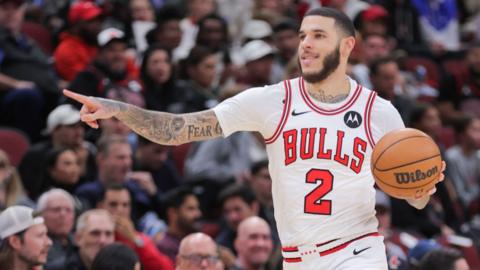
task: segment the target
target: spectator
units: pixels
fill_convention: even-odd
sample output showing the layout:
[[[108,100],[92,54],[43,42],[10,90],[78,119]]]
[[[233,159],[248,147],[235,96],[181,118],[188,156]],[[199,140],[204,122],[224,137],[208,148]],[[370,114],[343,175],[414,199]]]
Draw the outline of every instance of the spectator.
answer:
[[[250,270],[267,269],[268,260],[272,254],[273,243],[269,226],[266,221],[259,217],[253,216],[244,220],[239,224],[237,236],[234,243],[238,256],[235,266],[230,270]]]
[[[98,54],[92,64],[77,75],[70,86],[71,89],[80,93],[92,96],[97,96],[116,99],[145,108],[145,101],[142,94],[142,86],[138,78],[138,72],[132,61],[127,56],[127,44],[124,32],[114,28],[108,28],[99,33],[97,37],[99,48]]]
[[[440,147],[442,152],[446,151],[445,144],[441,141],[442,131],[442,122],[439,111],[434,105],[420,103],[416,104],[411,113],[409,121],[411,127],[418,129],[424,132],[430,136]]]
[[[102,248],[114,242],[114,232],[115,224],[113,218],[106,210],[100,209],[95,209],[91,210],[88,210],[78,217],[76,225],[75,241],[78,247],[78,250],[75,258],[70,265],[66,265],[65,269],[74,270],[83,270],[90,269],[95,257]]]
[[[47,229],[42,218],[33,213],[33,209],[23,206],[11,206],[0,214],[0,264],[3,269],[28,270],[46,263],[48,251],[52,243],[50,239],[47,235]]]
[[[48,235],[53,243],[49,250],[47,261],[45,265],[45,269],[52,270],[61,270],[73,260],[76,252],[76,247],[74,243],[72,231],[75,220],[74,198],[67,192],[61,189],[52,189],[42,194],[39,198],[37,208],[42,215],[45,221],[45,224],[48,230]]]
[[[214,51],[217,55],[218,62],[216,68],[215,66],[216,73],[213,85],[215,87],[220,87],[231,80],[236,72],[236,68],[234,67],[235,61],[233,61],[231,52],[230,51],[230,42],[228,32],[228,24],[223,18],[216,14],[212,13],[205,16],[198,21],[198,32],[196,41],[196,45],[207,47]]]
[[[91,270],[142,270],[141,265],[137,256],[133,250],[127,246],[123,244],[119,243],[113,243],[102,248],[95,258],[92,264]]]
[[[144,270],[166,269],[165,270],[174,269],[173,264],[168,257],[158,251],[153,241],[144,234],[136,230],[130,216],[131,214],[131,199],[130,194],[127,188],[120,184],[113,184],[106,187],[102,198],[99,204],[99,208],[107,210],[113,217],[115,221],[115,237],[116,241],[123,243],[135,251],[139,258]]]
[[[452,75],[446,77],[442,82],[440,88],[440,94],[439,98],[440,104],[439,108],[443,119],[445,119],[449,122],[459,116],[457,110],[470,113],[480,117],[480,108],[479,104],[480,92],[480,42],[468,49],[468,50],[463,60],[465,65],[457,65],[454,70],[447,71]]]
[[[148,32],[146,37],[149,45],[158,45],[168,50],[171,55],[173,60],[178,60],[177,56],[175,49],[179,47],[182,37],[182,30],[180,27],[180,21],[182,20],[182,16],[178,10],[172,6],[165,6],[157,12],[157,24],[155,28]]]
[[[286,68],[288,64],[291,60],[295,58],[300,40],[298,36],[298,26],[295,21],[288,19],[284,19],[279,22],[273,26],[273,42],[278,52],[275,56],[273,65],[272,70],[272,74],[271,81],[281,81],[285,79]]]
[[[166,196],[165,203],[166,216],[168,227],[167,231],[164,236],[157,244],[160,251],[169,256],[172,261],[174,261],[179,251],[180,241],[188,234],[198,231],[198,222],[201,217],[201,213],[198,200],[193,191],[187,188],[182,187],[170,191]]]
[[[180,243],[178,255],[176,257],[177,270],[195,270],[199,269],[204,270],[217,270],[224,269],[221,261],[219,255],[217,246],[213,240],[208,235],[201,233],[193,233],[184,237]]]
[[[54,149],[67,148],[74,149],[77,155],[77,159],[80,169],[80,178],[79,182],[91,181],[95,176],[96,172],[95,157],[96,149],[94,145],[84,139],[85,128],[80,121],[79,111],[70,105],[65,104],[59,106],[49,114],[45,131],[46,134],[50,135],[49,139],[32,145],[23,158],[19,166],[19,171],[28,194],[33,199],[37,199],[40,194],[45,190],[41,179],[43,173],[46,169],[45,161],[49,152]]]
[[[168,111],[169,106],[178,99],[178,93],[179,89],[174,74],[174,69],[171,57],[171,55],[167,49],[158,45],[152,45],[145,51],[141,66],[141,78],[145,91],[143,92],[147,109],[150,109],[164,111]]]
[[[251,41],[260,39],[261,40],[266,42],[270,44],[272,43],[272,38],[273,32],[272,28],[268,22],[264,20],[257,20],[253,19],[245,23],[243,30],[243,41],[242,43],[243,45]]]
[[[445,154],[445,160],[447,163],[448,169],[446,177],[452,181],[459,199],[468,216],[474,215],[480,209],[478,203],[480,195],[480,157],[479,153],[480,145],[480,119],[476,117],[466,115],[462,118],[458,119],[454,125],[455,131],[457,135],[457,144],[448,149]]]
[[[386,36],[388,35],[389,15],[388,11],[380,5],[371,5],[362,11],[357,14],[354,21],[356,25],[357,29],[359,29],[360,34],[364,37],[370,35],[379,35]]]
[[[362,37],[360,44],[361,62],[356,64],[352,66],[352,72],[353,76],[357,79],[360,84],[369,89],[372,89],[372,84],[370,80],[370,73],[369,66],[376,60],[380,58],[387,57],[391,51],[387,43],[387,39],[384,36],[376,34],[372,34]]]
[[[60,148],[58,149],[51,149],[46,157],[45,164],[45,169],[41,177],[42,186],[41,193],[54,187],[61,188],[72,194],[78,186],[80,178],[80,168],[78,162],[78,157],[74,150],[67,148]]]
[[[21,32],[21,27],[24,19],[27,6],[26,1],[18,0],[1,0],[0,5],[0,116],[0,125],[6,125],[18,128],[26,133],[32,141],[37,141],[40,137],[40,130],[42,126],[44,114],[57,102],[59,95],[56,81],[48,57],[43,53],[42,49]]]
[[[213,86],[215,75],[215,67],[217,66],[218,58],[216,54],[207,47],[195,46],[190,52],[187,58],[182,62],[184,79],[179,86],[182,88],[178,96],[182,98],[180,99],[169,107],[169,111],[177,113],[183,113],[194,112],[209,109],[218,104],[217,94],[219,89]]]
[[[15,167],[10,164],[10,161],[7,155],[4,151],[0,149],[0,212],[7,208],[11,206],[16,205],[34,206],[34,202],[29,199],[26,195],[19,175]]]
[[[224,189],[219,195],[219,201],[222,208],[224,221],[226,224],[219,233],[215,241],[220,245],[228,248],[232,251],[235,251],[234,246],[234,242],[237,235],[237,230],[240,223],[247,218],[258,214],[259,208],[259,204],[255,197],[255,194],[247,187],[242,185],[234,184]]]
[[[435,7],[429,3],[422,1],[411,1],[412,6],[418,14],[417,18],[420,31],[422,35],[423,41],[428,45],[429,51],[435,55],[443,54],[446,51],[456,51],[460,49],[460,44],[459,21],[457,9],[457,2],[453,0],[443,0],[435,5]]]
[[[80,72],[86,68],[94,58],[97,52],[97,36],[101,29],[102,17],[102,9],[91,2],[85,2],[81,1],[72,5],[68,13],[69,30],[60,34],[60,41],[54,53],[56,70],[60,78],[68,82],[72,81],[76,76]]]
[[[182,59],[186,58],[189,52],[195,45],[195,40],[197,35],[198,29],[197,22],[203,17],[215,11],[216,1],[212,0],[187,0],[187,14],[180,22],[180,26],[182,33],[182,38],[180,43],[176,51],[176,55],[177,59]]]
[[[138,147],[135,153],[135,169],[137,170],[150,172],[158,190],[162,193],[164,193],[179,186],[181,182],[181,177],[172,159],[169,157],[171,148],[168,146],[161,145],[139,136]]]
[[[241,51],[245,61],[245,75],[237,80],[240,82],[253,87],[262,87],[270,83],[270,77],[272,70],[275,49],[267,43],[261,40],[255,40],[248,43],[243,46]]]
[[[273,201],[272,194],[272,180],[268,168],[268,160],[265,159],[254,163],[251,168],[251,176],[248,183],[255,194],[257,199],[259,203],[259,216],[265,220],[269,224],[272,237],[275,246],[279,245],[280,241],[274,217]]]
[[[420,240],[416,245],[409,250],[408,255],[408,261],[410,268],[410,270],[421,270],[420,265],[421,262],[425,255],[434,250],[438,250],[442,248],[441,247],[438,243],[433,240]]]
[[[127,28],[129,31],[128,36],[132,37],[134,42],[137,55],[142,55],[148,46],[146,38],[146,33],[155,27],[155,11],[150,0],[133,0],[129,2],[129,8],[131,23],[129,28]]]
[[[379,96],[390,101],[399,112],[404,122],[408,123],[411,111],[415,102],[404,95],[399,88],[399,83],[401,80],[401,76],[398,65],[393,58],[386,57],[377,59],[370,64],[370,78],[372,85],[372,89],[375,89]]]
[[[99,201],[106,185],[113,183],[124,184],[132,194],[132,217],[135,224],[147,211],[156,210],[159,214],[162,204],[162,194],[158,193],[154,182],[150,174],[146,172],[131,172],[132,162],[132,151],[130,145],[125,137],[113,136],[103,138],[98,143],[98,151],[96,160],[98,168],[98,176],[95,181],[84,184],[77,189],[75,193],[82,202],[85,209],[90,209],[95,207]]]
[[[423,259],[421,260],[419,268],[421,270],[468,270],[470,269],[467,262],[460,251],[453,249],[446,249],[442,249],[434,250],[425,255]]]

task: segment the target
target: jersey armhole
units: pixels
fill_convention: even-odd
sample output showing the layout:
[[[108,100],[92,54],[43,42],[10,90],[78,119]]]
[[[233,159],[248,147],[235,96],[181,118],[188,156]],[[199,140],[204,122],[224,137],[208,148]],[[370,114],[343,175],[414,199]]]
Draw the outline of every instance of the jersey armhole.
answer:
[[[285,80],[284,83],[285,97],[283,107],[282,117],[281,117],[280,121],[277,126],[274,133],[271,137],[265,139],[265,144],[270,144],[274,142],[279,136],[285,125],[287,121],[291,106],[291,87],[290,80]]]
[[[371,91],[370,95],[369,95],[364,114],[365,119],[365,123],[364,126],[367,138],[369,143],[372,148],[373,149],[375,145],[375,142],[372,135],[371,126],[371,113],[374,101],[376,97],[376,93],[375,91]]]

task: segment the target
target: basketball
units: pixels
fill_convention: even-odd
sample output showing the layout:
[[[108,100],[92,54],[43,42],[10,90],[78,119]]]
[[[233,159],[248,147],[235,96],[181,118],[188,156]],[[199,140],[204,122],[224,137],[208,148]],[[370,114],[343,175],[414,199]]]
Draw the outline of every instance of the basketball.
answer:
[[[435,186],[441,173],[442,165],[442,160],[439,148],[431,137],[419,130],[410,128],[405,128],[392,131],[382,137],[373,149],[371,161],[371,169],[377,186],[386,193],[393,197],[402,199],[422,196]]]

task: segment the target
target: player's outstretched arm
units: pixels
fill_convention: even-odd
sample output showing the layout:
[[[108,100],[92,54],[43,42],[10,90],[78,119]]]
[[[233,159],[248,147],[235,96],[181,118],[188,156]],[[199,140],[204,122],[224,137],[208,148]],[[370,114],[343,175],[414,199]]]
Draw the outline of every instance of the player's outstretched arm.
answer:
[[[81,120],[93,128],[98,128],[98,124],[97,120],[115,117],[121,121],[137,133],[152,141],[165,145],[177,145],[189,142],[215,138],[221,136],[222,132],[219,123],[213,110],[208,110],[194,113],[182,114],[174,114],[162,112],[158,112],[142,109],[133,105],[113,100],[81,95],[68,90],[64,90],[65,95],[83,104],[82,108],[80,112]]]

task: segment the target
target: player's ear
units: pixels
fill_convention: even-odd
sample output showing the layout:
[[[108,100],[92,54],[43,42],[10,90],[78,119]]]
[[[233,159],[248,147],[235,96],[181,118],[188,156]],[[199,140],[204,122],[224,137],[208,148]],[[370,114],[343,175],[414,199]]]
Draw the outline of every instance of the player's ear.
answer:
[[[342,38],[340,42],[340,54],[345,57],[349,57],[352,51],[355,46],[355,41],[356,43],[355,37],[351,36],[347,36],[347,37]]]

